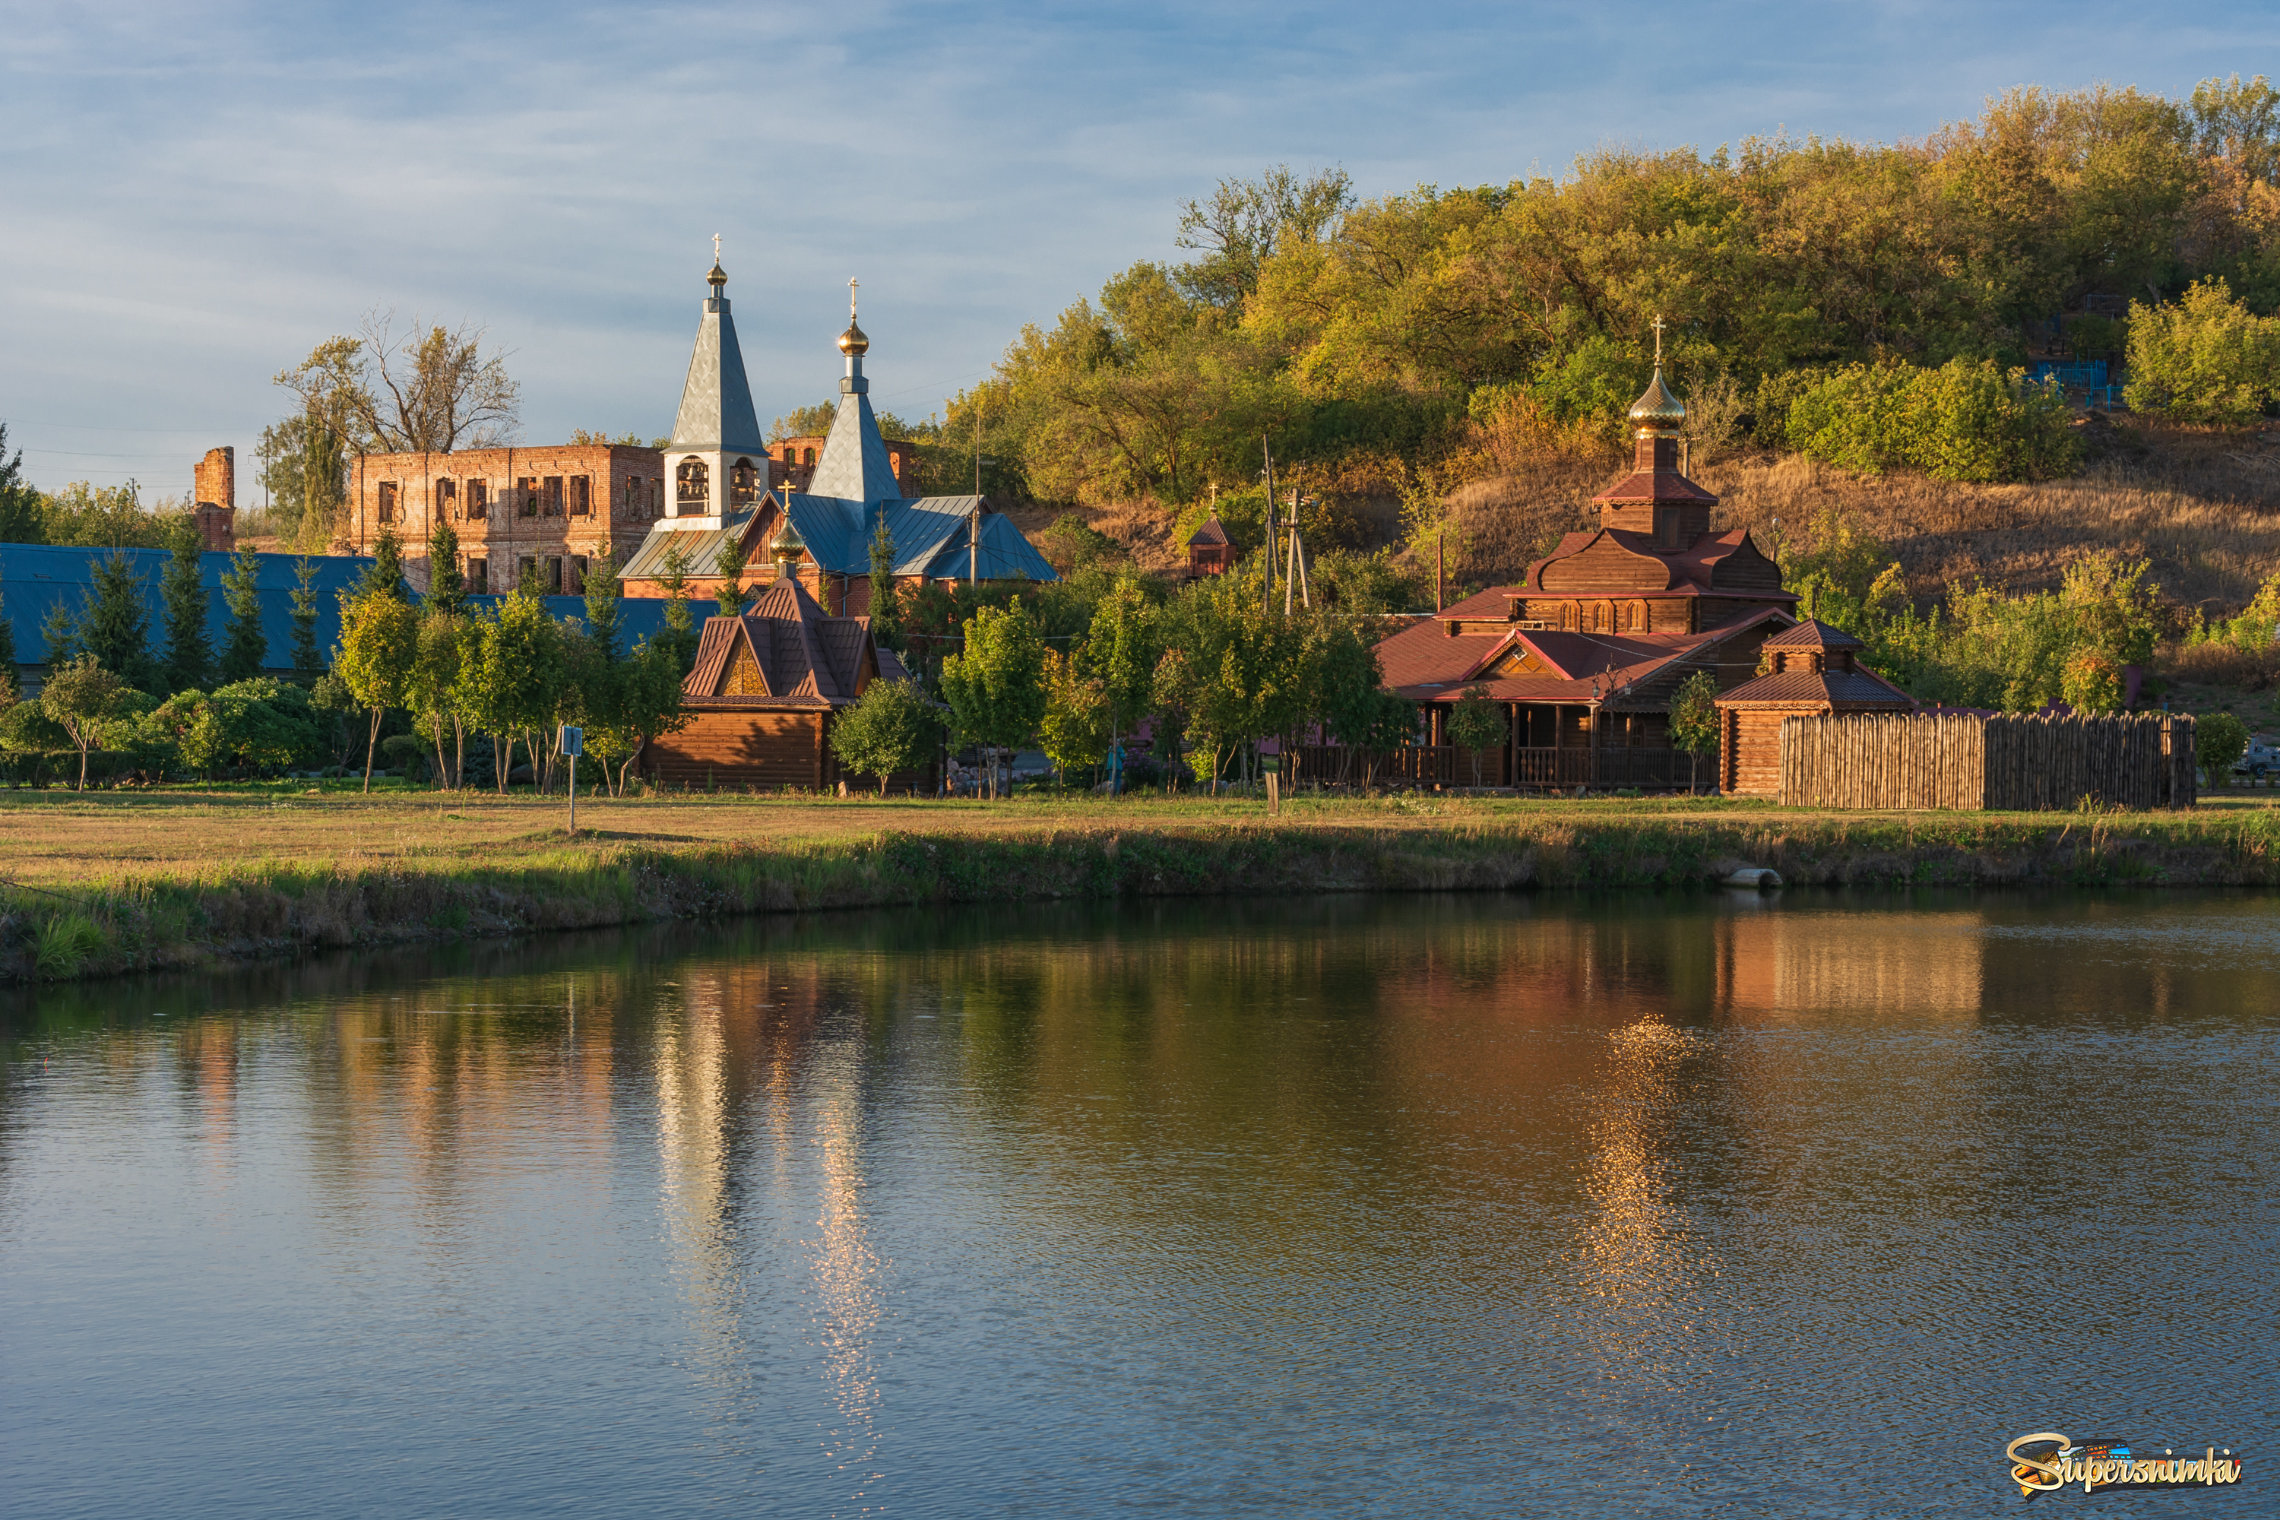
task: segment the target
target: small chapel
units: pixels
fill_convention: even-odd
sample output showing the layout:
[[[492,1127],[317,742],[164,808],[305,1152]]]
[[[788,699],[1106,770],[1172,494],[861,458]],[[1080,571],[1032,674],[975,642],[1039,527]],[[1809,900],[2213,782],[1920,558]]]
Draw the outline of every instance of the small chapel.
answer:
[[[1713,495],[1682,472],[1680,452],[1686,407],[1663,379],[1659,346],[1653,380],[1627,414],[1635,454],[1629,472],[1596,495],[1597,527],[1567,534],[1548,555],[1530,565],[1521,583],[1481,592],[1411,625],[1376,646],[1387,688],[1422,705],[1428,745],[1446,746],[1450,709],[1470,690],[1481,687],[1505,714],[1506,740],[1483,775],[1504,786],[1554,788],[1600,785],[1686,788],[1695,772],[1692,757],[1672,748],[1666,709],[1681,682],[1695,671],[1710,671],[1722,691],[1753,679],[1766,641],[1794,625],[1796,595],[1784,588],[1779,566],[1754,543],[1747,528],[1712,531]]]
[[[757,423],[725,291],[727,276],[716,258],[672,441],[663,454],[673,485],[668,507],[621,570],[628,596],[661,596],[676,561],[691,592],[704,596],[720,586],[718,566],[725,546],[752,564],[772,560],[831,616],[860,616],[869,609],[873,546],[883,533],[895,580],[904,585],[1056,580],[1057,572],[1024,534],[983,496],[916,496],[912,490],[913,461],[908,450],[893,450],[881,437],[863,366],[871,342],[860,326],[851,280],[850,323],[836,341],[844,367],[835,419],[817,451],[795,439],[772,455]]]

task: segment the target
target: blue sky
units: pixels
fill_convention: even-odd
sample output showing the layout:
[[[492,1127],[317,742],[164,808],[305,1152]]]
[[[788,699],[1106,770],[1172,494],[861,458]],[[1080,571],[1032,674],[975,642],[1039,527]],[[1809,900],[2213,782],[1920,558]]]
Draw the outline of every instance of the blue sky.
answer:
[[[716,5],[0,3],[0,414],[35,483],[139,478],[149,494],[183,494],[197,453],[235,443],[245,505],[257,432],[284,410],[271,374],[373,308],[485,325],[524,387],[524,440],[556,442],[577,426],[655,435],[670,426],[714,233],[719,233],[761,420],[834,392],[847,277],[861,277],[878,404],[917,417],[984,372],[1024,321],[1045,322],[1135,258],[1168,258],[1179,203],[1272,163],[1344,166],[1364,196],[1554,172],[1600,143],[1706,148],[1779,129],[1882,140],[1920,136],[2011,85],[2133,84],[2174,95],[2211,74],[2272,70],[2280,7],[2216,0],[2185,9],[2113,4],[1316,5],[902,4]]]

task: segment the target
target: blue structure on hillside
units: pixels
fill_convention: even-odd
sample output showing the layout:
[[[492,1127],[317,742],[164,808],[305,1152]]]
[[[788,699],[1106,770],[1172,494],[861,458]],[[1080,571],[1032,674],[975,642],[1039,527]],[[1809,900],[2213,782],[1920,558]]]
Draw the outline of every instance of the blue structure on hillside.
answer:
[[[38,667],[48,663],[43,625],[59,603],[76,612],[90,599],[96,566],[116,554],[125,556],[144,589],[153,655],[163,653],[165,638],[159,584],[171,554],[166,550],[0,544],[0,615],[12,623],[18,664]],[[256,584],[268,669],[280,675],[290,670],[292,593],[299,587],[296,555],[257,554]],[[369,556],[313,556],[318,645],[328,660],[340,637],[340,594],[354,585],[373,562]],[[208,595],[208,629],[217,650],[225,639],[229,616],[221,581],[236,556],[210,551],[199,556],[201,576]],[[626,597],[619,604],[621,650],[628,651],[664,625],[664,600]],[[585,605],[582,596],[543,597],[551,616],[584,621]],[[475,607],[495,607],[503,596],[468,597]],[[701,623],[702,607],[693,610]]]

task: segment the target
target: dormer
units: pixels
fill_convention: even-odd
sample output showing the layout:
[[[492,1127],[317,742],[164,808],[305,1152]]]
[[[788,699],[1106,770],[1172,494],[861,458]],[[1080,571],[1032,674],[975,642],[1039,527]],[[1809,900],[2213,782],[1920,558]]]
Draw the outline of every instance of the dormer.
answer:
[[[1813,619],[1808,619],[1766,640],[1760,648],[1771,664],[1771,673],[1793,672],[1820,674],[1854,671],[1856,654],[1863,646],[1860,641],[1842,630]]]

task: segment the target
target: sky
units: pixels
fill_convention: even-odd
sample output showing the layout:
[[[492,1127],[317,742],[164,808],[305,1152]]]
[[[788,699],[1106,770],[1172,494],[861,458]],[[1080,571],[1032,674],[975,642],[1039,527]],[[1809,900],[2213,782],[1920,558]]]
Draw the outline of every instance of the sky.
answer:
[[[875,404],[920,419],[985,373],[1025,322],[1045,323],[1135,259],[1172,259],[1179,207],[1229,176],[1342,166],[1364,197],[1557,173],[1595,146],[1703,148],[1779,131],[1882,141],[1921,137],[2011,86],[2131,85],[2175,96],[2210,75],[2272,71],[2280,8],[2264,3],[1868,3],[1628,5],[1332,4],[716,4],[64,3],[0,0],[0,420],[35,485],[139,480],[147,497],[186,494],[195,457],[216,444],[238,449],[240,506],[259,504],[252,450],[288,403],[271,376],[371,312],[483,327],[523,388],[522,442],[561,442],[575,428],[656,436],[671,427],[717,232],[760,421],[835,394],[848,278],[860,278]]]

